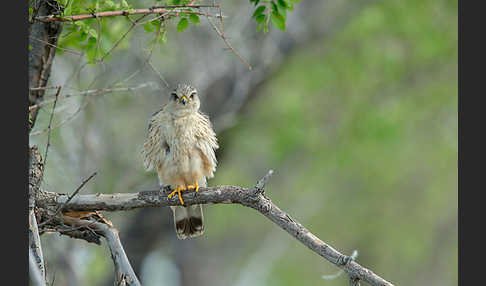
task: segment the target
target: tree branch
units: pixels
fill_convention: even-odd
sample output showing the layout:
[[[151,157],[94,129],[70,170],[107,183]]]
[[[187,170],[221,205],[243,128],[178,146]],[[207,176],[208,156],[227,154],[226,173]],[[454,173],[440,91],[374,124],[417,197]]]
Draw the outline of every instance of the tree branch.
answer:
[[[128,285],[139,286],[141,285],[131,266],[120,240],[118,230],[111,226],[105,223],[88,220],[79,219],[67,216],[63,217],[63,221],[73,226],[90,228],[91,229],[105,238],[110,250],[112,259],[113,259],[115,271],[115,285]]]
[[[106,88],[87,90],[82,91],[75,93],[66,94],[58,97],[58,100],[62,100],[76,96],[101,96],[112,93],[123,92],[130,92],[147,87],[155,88],[156,86],[155,82],[147,82],[137,86],[129,87]],[[29,112],[34,109],[36,109],[53,102],[57,99],[55,98],[47,98],[35,105],[29,106]],[[29,90],[34,91],[39,89],[33,88]],[[44,89],[48,89],[48,87]]]
[[[31,271],[34,271],[33,274],[35,276],[37,276],[36,271],[38,271],[41,279],[40,285],[45,285],[45,269],[43,255],[38,228],[35,215],[34,210],[29,210],[29,250],[35,265]],[[29,266],[32,268],[32,265]]]
[[[205,16],[207,16],[207,20],[213,29],[224,42],[234,55],[238,57],[241,62],[247,66],[249,70],[252,70],[252,66],[240,56],[240,55],[233,47],[227,39],[224,33],[223,28],[222,14],[221,9],[219,5],[217,5],[218,10],[219,8],[220,18],[220,27],[221,31],[217,28],[215,24],[210,20],[208,15]]]
[[[29,275],[31,279],[32,282],[37,286],[45,286],[46,284],[45,280],[42,277],[42,275],[35,260],[35,258],[32,249],[29,248]]]
[[[37,146],[34,146],[29,148],[29,207],[29,259],[34,261],[34,266],[30,265],[31,271],[31,276],[37,285],[45,285],[45,269],[43,256],[36,216],[35,211],[36,198],[39,191],[43,176],[43,168],[44,164]],[[40,275],[40,281],[38,281]]]
[[[248,188],[233,186],[200,187],[199,192],[184,192],[182,195],[185,205],[217,203],[238,204],[255,209],[310,249],[345,271],[352,280],[358,279],[365,281],[372,285],[387,286],[393,285],[368,269],[360,265],[347,256],[342,254],[324,242],[279,208],[269,199],[264,194],[265,185],[273,171],[270,171],[267,175],[257,182],[256,186]],[[177,197],[169,199],[167,196],[170,190],[167,186],[160,190],[142,191],[136,193],[80,195],[73,198],[66,204],[69,196],[54,193],[50,193],[44,200],[38,201],[39,205],[49,206],[63,204],[65,210],[74,211],[94,211],[98,210],[111,211],[118,211],[149,207],[160,207],[181,205]]]
[[[141,14],[144,15],[154,14],[175,13],[183,13],[201,15],[219,18],[219,15],[213,15],[206,13],[189,10],[183,8],[216,7],[213,5],[196,5],[192,6],[182,5],[177,5],[173,6],[164,6],[165,8],[154,7],[142,9],[133,9],[113,11],[107,11],[89,14],[82,14],[78,15],[66,16],[62,17],[57,15],[39,16],[33,19],[42,22],[71,22],[95,18],[107,17],[120,16],[125,16]]]

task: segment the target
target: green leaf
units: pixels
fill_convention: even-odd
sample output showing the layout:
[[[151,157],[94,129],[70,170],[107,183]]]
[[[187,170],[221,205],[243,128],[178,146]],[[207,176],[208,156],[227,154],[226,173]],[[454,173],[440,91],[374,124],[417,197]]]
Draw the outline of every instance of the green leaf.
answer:
[[[105,1],[105,5],[109,8],[113,8],[115,7],[115,3],[113,1],[109,0],[105,0],[104,3]]]
[[[180,32],[187,28],[187,27],[189,23],[187,18],[181,18],[177,26],[177,31]]]
[[[97,39],[93,37],[90,37],[88,40],[88,46],[95,46],[97,42]]]
[[[95,38],[91,37],[90,37],[87,42],[85,50],[86,50],[86,54],[91,60],[95,59],[97,51],[96,48],[96,44],[97,40]]]
[[[144,24],[143,27],[145,31],[149,32],[153,32],[154,30],[154,26],[153,24],[149,22],[149,23]]]
[[[274,2],[272,0],[271,4],[273,13],[274,12],[278,12],[277,13],[279,12],[278,5]]]
[[[78,42],[82,42],[86,40],[88,35],[88,34],[85,30],[81,30],[80,33],[79,37],[76,38]]]
[[[278,8],[279,14],[281,14],[284,18],[284,19],[286,18],[287,10],[288,9],[289,9],[290,4],[289,4],[284,0],[278,0]]]
[[[28,48],[29,52],[30,51],[33,49],[32,45],[29,45]]]
[[[258,7],[253,14],[252,17],[255,18],[261,14],[263,13],[266,8],[266,7],[262,5]]]
[[[285,31],[285,19],[282,15],[277,13],[274,11],[273,13],[272,11],[271,18],[272,24],[279,29]]]
[[[194,14],[190,14],[189,17],[190,20],[197,25],[200,23],[200,20],[198,15]]]
[[[264,21],[266,17],[267,16],[263,14],[259,14],[261,15],[258,15],[255,19],[258,24],[261,24],[263,21],[264,23]]]
[[[289,5],[285,0],[278,0],[277,2],[279,6],[285,9],[287,9]]]
[[[265,24],[263,21],[261,22],[259,22],[256,30],[257,32],[261,31],[262,28]],[[264,17],[266,16],[262,15],[260,15]]]
[[[75,20],[74,25],[82,27],[84,27],[87,25],[82,21],[76,21]]]
[[[167,42],[167,32],[164,30],[159,38],[159,43],[164,44]]]
[[[290,2],[294,3],[298,3],[302,0],[289,0]]]
[[[98,38],[98,34],[96,30],[91,28],[88,30],[88,32],[92,37],[96,39]]]

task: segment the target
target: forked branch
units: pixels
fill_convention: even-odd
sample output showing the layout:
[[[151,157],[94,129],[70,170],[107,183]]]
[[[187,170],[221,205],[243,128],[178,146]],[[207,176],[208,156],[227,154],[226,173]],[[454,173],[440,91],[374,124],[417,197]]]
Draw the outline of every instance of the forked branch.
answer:
[[[115,285],[128,285],[139,286],[141,285],[130,264],[119,237],[118,230],[112,226],[105,223],[89,220],[85,220],[67,216],[63,216],[63,221],[71,226],[81,228],[88,228],[92,230],[96,233],[104,237],[109,247],[114,265],[115,273]]]

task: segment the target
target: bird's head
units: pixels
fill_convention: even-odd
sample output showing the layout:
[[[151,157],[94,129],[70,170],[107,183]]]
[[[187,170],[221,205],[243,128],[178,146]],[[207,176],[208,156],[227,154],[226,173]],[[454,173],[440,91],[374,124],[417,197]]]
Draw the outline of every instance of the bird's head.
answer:
[[[168,106],[171,112],[178,114],[184,114],[192,112],[196,112],[200,106],[200,102],[197,90],[193,87],[189,85],[185,84],[179,84],[176,89],[171,92],[169,101]]]

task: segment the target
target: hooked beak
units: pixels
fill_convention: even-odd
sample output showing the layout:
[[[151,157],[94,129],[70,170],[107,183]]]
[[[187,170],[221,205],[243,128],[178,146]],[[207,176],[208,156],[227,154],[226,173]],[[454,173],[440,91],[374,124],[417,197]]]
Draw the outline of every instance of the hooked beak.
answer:
[[[182,96],[180,100],[184,106],[188,101],[188,98],[186,96]]]

